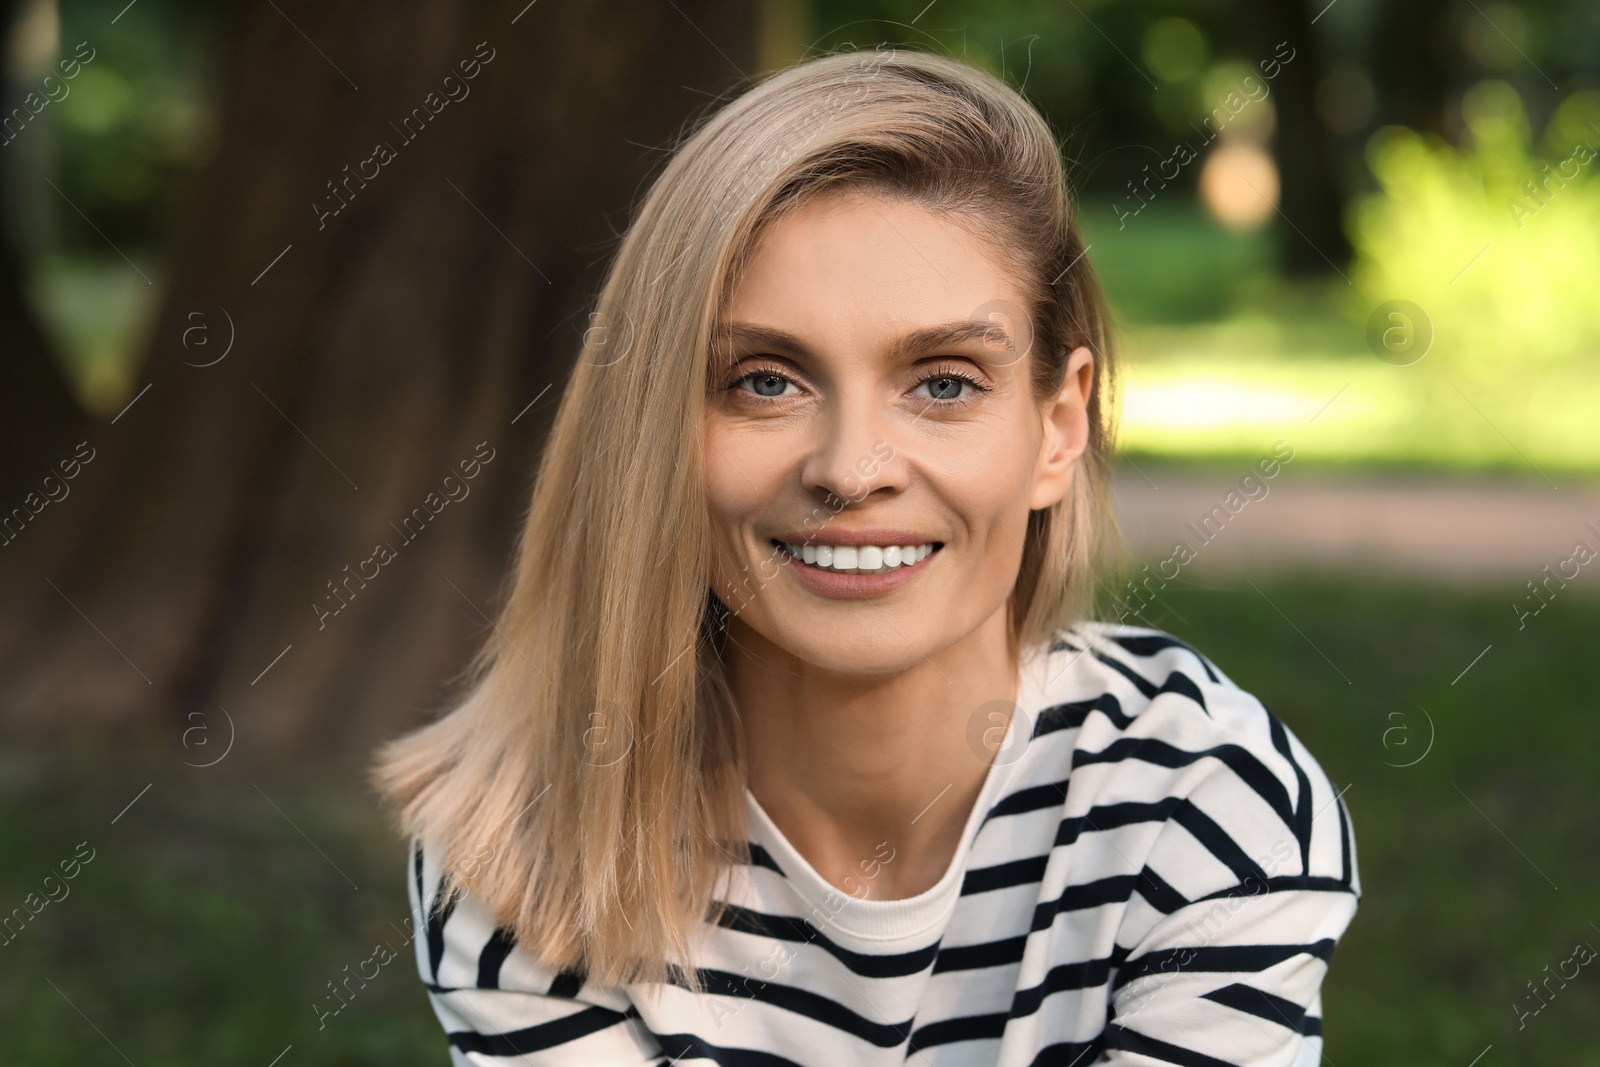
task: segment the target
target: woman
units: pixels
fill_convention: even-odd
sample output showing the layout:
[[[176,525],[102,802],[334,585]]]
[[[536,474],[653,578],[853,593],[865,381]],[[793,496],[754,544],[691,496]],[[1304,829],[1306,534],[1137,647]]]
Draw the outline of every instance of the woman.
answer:
[[[671,157],[621,244],[541,463],[504,610],[463,700],[444,718],[386,745],[374,777],[413,846],[408,875],[420,972],[458,1064],[880,1064],[1315,1063],[1321,1058],[1320,981],[1360,893],[1348,814],[1318,764],[1283,724],[1196,651],[1159,631],[1085,619],[1107,507],[1114,376],[1106,310],[1077,232],[1056,144],[1040,115],[1000,81],[948,58],[889,51],[825,56],[777,74],[711,116]]]

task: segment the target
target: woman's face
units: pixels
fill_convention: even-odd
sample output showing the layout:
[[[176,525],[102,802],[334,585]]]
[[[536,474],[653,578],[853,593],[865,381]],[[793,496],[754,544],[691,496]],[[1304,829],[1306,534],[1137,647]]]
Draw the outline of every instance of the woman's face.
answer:
[[[718,326],[716,346],[733,358],[726,375],[716,361],[707,404],[705,455],[716,591],[733,613],[731,637],[752,648],[768,645],[824,670],[858,675],[905,670],[954,645],[1005,609],[1019,569],[1029,511],[1055,504],[1068,490],[1089,431],[1085,409],[1093,371],[1088,348],[1072,352],[1062,394],[1040,402],[1030,394],[1031,354],[1023,291],[980,237],[910,201],[851,191],[818,196],[772,226],[757,246]]]

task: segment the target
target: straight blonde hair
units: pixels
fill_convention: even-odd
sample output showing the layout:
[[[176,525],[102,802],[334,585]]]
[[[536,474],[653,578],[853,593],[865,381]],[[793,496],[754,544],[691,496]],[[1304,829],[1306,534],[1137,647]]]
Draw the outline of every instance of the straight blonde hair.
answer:
[[[725,914],[721,880],[748,859],[740,733],[719,654],[728,609],[712,591],[701,432],[719,314],[763,228],[811,196],[851,186],[903,197],[975,227],[1031,294],[1026,318],[1034,395],[1042,400],[1061,389],[1069,351],[1083,344],[1095,353],[1089,439],[1070,493],[1058,505],[1034,511],[1008,617],[1016,648],[1036,646],[1090,611],[1097,551],[1113,532],[1105,483],[1114,435],[1114,363],[1108,312],[1078,232],[1058,145],[1040,113],[1001,80],[955,60],[911,49],[828,54],[777,72],[710,115],[681,142],[650,189],[616,253],[543,454],[496,629],[468,666],[465,694],[442,718],[381,745],[370,777],[400,831],[437,855],[445,878],[439,901],[468,892],[542,962],[604,984],[671,982],[702,991],[690,943]]]

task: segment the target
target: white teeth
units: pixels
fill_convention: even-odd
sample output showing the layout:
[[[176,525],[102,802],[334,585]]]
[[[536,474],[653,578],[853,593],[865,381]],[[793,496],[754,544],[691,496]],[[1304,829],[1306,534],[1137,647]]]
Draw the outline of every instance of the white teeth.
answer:
[[[790,554],[815,567],[846,573],[886,573],[901,566],[909,566],[923,559],[933,551],[934,544],[877,546],[863,546],[797,545],[781,542]]]

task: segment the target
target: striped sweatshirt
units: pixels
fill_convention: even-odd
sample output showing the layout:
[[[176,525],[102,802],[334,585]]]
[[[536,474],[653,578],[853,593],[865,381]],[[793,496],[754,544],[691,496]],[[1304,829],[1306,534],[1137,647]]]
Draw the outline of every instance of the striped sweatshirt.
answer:
[[[439,902],[439,870],[422,842],[413,840],[407,876],[412,909],[427,933],[414,939],[417,966],[455,1065],[889,1065],[1317,1065],[1322,1051],[1321,986],[1333,949],[1355,913],[1360,890],[1350,815],[1322,768],[1283,722],[1194,649],[1157,630],[1091,621],[1063,629],[1021,662],[1015,709],[944,877],[917,897],[873,899],[870,861],[848,893],[827,882],[787,840],[746,789],[751,862],[724,878],[730,909],[706,935],[698,965],[707,991],[697,996],[676,982],[608,988],[544,965],[468,895]],[[888,844],[872,862],[893,862]]]

